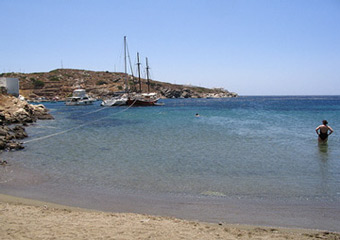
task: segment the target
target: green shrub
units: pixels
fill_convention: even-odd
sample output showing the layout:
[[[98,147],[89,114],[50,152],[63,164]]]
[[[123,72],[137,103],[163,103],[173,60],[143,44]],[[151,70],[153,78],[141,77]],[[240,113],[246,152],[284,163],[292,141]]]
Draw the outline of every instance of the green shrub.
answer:
[[[45,84],[43,81],[39,80],[34,80],[33,82],[34,88],[43,88]]]
[[[59,81],[60,80],[58,76],[50,76],[49,79],[51,81]]]
[[[120,90],[123,90],[123,87],[122,86],[118,86],[119,91]]]
[[[98,80],[96,83],[96,85],[102,85],[107,84],[107,82],[103,80]]]

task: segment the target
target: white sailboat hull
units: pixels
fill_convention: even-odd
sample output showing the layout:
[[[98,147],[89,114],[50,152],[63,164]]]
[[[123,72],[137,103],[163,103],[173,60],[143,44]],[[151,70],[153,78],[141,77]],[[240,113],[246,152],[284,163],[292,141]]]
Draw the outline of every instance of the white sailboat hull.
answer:
[[[126,105],[128,99],[124,97],[119,97],[121,98],[113,98],[106,100],[104,100],[101,104],[101,106],[109,107],[114,106],[119,106]]]

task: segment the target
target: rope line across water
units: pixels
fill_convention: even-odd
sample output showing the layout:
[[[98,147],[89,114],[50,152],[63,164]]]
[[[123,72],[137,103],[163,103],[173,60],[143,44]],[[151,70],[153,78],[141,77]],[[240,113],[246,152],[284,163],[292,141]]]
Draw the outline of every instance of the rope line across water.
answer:
[[[23,142],[24,144],[28,143],[45,139],[56,136],[66,133],[79,128],[89,125],[95,122],[97,122],[101,120],[112,116],[115,115],[119,114],[126,111],[132,107],[135,104],[136,100],[133,103],[126,108],[118,112],[112,114],[108,116],[94,120],[90,122],[77,126],[63,131],[52,134],[45,136],[33,139]],[[105,109],[101,109],[88,113],[87,113],[83,115],[82,116],[97,112],[106,109],[104,108]],[[107,106],[106,108],[108,108]]]

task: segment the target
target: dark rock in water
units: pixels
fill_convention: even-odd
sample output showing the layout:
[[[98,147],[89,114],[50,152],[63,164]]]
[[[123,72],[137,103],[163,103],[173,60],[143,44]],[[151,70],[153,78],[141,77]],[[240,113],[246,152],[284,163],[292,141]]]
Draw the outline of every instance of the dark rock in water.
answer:
[[[9,140],[15,139],[15,135],[11,132],[8,132],[8,133],[5,138],[7,139],[5,140],[11,141]]]
[[[8,129],[8,127],[2,126],[0,128],[0,150],[6,149],[7,144],[9,140],[8,139],[9,134]]]
[[[18,125],[16,126],[12,129],[12,133],[13,132],[16,139],[22,139],[28,137],[28,136],[26,132],[24,127]]]
[[[6,126],[1,126],[0,129],[0,150],[9,149],[20,149],[24,148],[21,143],[11,142],[11,140],[16,139],[22,139],[28,136],[24,128],[24,127],[17,125],[12,129]]]
[[[4,114],[0,112],[0,125],[4,125],[5,123],[5,115]]]
[[[6,136],[8,132],[9,131],[4,130],[6,129],[2,127],[0,127],[0,136]]]
[[[55,118],[50,114],[49,114],[47,109],[46,109],[44,105],[40,104],[38,105],[33,105],[34,107],[34,115],[37,119],[42,120],[51,120]]]
[[[36,117],[40,120],[52,120],[55,118],[53,116],[48,113],[44,113],[39,115]]]
[[[23,147],[22,143],[16,142],[11,142],[7,144],[7,147],[11,150],[17,150],[24,149],[24,145]]]
[[[6,147],[6,142],[5,138],[0,136],[0,150],[4,150]]]

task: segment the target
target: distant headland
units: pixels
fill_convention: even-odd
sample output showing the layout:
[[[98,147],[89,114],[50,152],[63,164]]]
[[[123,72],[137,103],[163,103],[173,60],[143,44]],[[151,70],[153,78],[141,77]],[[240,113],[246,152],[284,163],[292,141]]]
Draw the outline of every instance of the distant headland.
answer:
[[[112,96],[114,92],[124,91],[125,85],[125,81],[126,77],[125,73],[104,71],[94,71],[74,69],[58,69],[48,72],[22,73],[4,73],[0,74],[0,77],[5,77],[18,78],[20,82],[20,94],[29,100],[42,99],[51,100],[57,98],[62,100],[70,96],[74,89],[81,88],[86,90],[89,95],[95,98],[102,99],[108,98]],[[215,88],[211,89],[202,87],[172,84],[153,80],[150,80],[150,91],[158,93],[160,97],[165,98],[215,98],[238,97],[237,93],[230,92],[222,88]],[[128,75],[130,91],[135,91],[137,86],[137,78],[130,75]],[[146,92],[147,90],[146,79],[142,79],[142,91]]]

